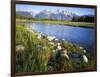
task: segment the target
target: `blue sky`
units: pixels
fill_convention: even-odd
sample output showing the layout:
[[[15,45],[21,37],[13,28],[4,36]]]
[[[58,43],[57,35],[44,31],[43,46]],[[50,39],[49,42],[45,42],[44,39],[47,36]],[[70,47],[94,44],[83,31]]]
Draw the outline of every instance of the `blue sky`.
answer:
[[[34,11],[32,12],[37,13],[43,10],[54,11],[59,10],[57,9],[67,11],[74,13],[78,15],[82,15],[93,14],[94,16],[95,12],[95,9],[93,8],[82,8],[68,7],[63,7],[59,6],[61,7],[57,6],[49,6],[35,5],[21,4],[16,4],[16,11]]]

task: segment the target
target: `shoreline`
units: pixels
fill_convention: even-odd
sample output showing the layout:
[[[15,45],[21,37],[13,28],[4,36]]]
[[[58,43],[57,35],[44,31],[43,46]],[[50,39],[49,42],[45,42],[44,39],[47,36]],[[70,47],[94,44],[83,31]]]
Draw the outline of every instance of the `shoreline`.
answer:
[[[38,23],[51,24],[57,24],[62,25],[75,27],[88,28],[92,28],[92,30],[95,26],[95,24],[93,23],[79,22],[72,22],[68,21],[70,22],[66,21],[68,22],[63,21],[59,21],[51,20],[53,21],[49,20],[34,20],[22,19],[23,20],[19,19],[16,19],[16,22],[22,21],[20,22],[25,22]],[[87,27],[87,25],[88,25],[88,26]]]

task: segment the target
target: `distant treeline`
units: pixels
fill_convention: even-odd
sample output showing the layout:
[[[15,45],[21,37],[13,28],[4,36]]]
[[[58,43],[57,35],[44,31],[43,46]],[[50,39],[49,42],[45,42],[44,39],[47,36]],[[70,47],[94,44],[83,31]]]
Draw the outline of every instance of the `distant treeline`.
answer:
[[[77,22],[94,22],[94,16],[82,16],[78,17],[73,17],[72,21]]]

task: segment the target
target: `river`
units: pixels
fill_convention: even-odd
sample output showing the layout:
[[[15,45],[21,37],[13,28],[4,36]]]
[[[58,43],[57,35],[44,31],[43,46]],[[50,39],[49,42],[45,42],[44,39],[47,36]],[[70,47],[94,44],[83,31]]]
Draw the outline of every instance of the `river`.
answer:
[[[88,51],[93,51],[94,49],[94,45],[95,35],[95,31],[92,27],[92,29],[90,28],[86,28],[76,27],[64,25],[52,24],[37,23],[31,23],[30,25],[31,27],[39,32],[41,32],[46,35],[49,35],[54,36],[59,39],[64,39],[70,42],[83,47],[84,48]]]

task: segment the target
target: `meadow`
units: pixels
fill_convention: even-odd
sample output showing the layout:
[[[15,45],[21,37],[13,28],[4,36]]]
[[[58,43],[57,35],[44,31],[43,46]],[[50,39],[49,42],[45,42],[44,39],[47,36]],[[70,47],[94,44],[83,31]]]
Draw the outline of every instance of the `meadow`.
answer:
[[[65,72],[70,71],[70,72],[72,71],[76,71],[80,70],[91,69],[96,66],[95,65],[94,58],[91,56],[93,56],[93,52],[89,53],[88,52],[84,52],[85,50],[85,49],[77,45],[71,43],[65,40],[51,40],[53,41],[48,40],[47,36],[42,36],[44,37],[40,39],[39,40],[38,35],[42,33],[40,33],[32,29],[26,25],[20,25],[16,24],[16,71],[17,73],[30,72],[45,72],[62,71],[67,71]],[[60,44],[63,49],[63,50],[59,48],[58,49],[58,44]],[[86,61],[85,61],[83,56],[86,56],[88,60]],[[48,21],[43,21],[44,23],[48,22],[50,23],[52,22]],[[58,23],[57,24],[60,22],[53,21],[52,23]],[[63,22],[61,23],[65,23],[67,22]],[[32,20],[34,23],[35,21]],[[36,22],[40,22],[38,21],[36,21]]]

